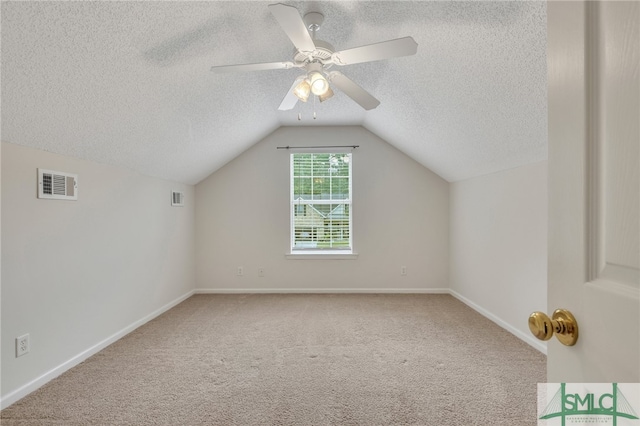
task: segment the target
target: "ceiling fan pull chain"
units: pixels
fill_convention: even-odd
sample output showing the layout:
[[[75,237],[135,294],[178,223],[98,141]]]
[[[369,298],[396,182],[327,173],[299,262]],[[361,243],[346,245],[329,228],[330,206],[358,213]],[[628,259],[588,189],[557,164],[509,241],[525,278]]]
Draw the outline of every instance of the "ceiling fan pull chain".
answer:
[[[316,115],[316,96],[314,96],[313,99],[313,119],[315,120],[317,118]]]

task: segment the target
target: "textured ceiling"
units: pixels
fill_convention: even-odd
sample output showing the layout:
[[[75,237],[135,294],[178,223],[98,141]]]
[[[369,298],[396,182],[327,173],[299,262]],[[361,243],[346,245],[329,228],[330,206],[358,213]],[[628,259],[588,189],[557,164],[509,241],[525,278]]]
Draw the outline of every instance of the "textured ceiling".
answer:
[[[67,155],[134,169],[144,174],[187,183],[196,183],[281,126],[318,125],[362,125],[447,180],[456,181],[546,159],[546,7],[544,2],[288,2],[302,12],[321,11],[326,19],[317,36],[340,50],[411,35],[419,45],[417,55],[343,67],[339,70],[382,101],[377,109],[366,112],[341,92],[316,108],[318,119],[312,120],[312,101],[286,113],[276,109],[300,70],[294,69],[235,74],[213,74],[208,70],[214,65],[292,60],[293,46],[266,7],[270,2],[2,2],[1,34],[2,140]]]

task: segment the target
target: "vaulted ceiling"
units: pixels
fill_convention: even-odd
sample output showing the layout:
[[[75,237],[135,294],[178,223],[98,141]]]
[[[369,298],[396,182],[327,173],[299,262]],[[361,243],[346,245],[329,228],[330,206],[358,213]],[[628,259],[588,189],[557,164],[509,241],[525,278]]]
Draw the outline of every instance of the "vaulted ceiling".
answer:
[[[186,183],[196,183],[281,126],[362,125],[447,180],[456,181],[546,159],[546,7],[544,2],[440,2],[381,2],[375,1],[287,2],[301,13],[320,11],[326,18],[317,36],[341,50],[411,35],[418,44],[417,55],[340,67],[341,71],[382,102],[375,110],[366,111],[337,89],[335,97],[321,104],[310,101],[289,111],[278,111],[278,105],[301,70],[293,69],[227,74],[210,73],[210,66],[292,60],[293,45],[266,6],[272,2],[177,1],[173,2],[3,2],[1,31],[2,141],[132,169],[144,174]]]

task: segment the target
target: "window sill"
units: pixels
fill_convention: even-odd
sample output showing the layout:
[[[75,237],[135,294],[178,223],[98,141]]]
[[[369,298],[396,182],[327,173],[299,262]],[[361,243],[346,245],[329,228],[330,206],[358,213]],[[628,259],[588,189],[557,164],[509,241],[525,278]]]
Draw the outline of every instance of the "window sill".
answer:
[[[354,260],[358,258],[358,253],[346,253],[338,251],[308,251],[304,252],[285,253],[285,259],[296,260]]]

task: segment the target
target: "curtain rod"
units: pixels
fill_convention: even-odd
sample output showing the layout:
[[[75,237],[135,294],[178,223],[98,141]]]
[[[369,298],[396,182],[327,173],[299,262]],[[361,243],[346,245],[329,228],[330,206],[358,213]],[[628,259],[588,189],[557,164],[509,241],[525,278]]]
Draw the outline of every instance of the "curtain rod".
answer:
[[[280,146],[276,148],[278,149],[310,149],[331,148],[354,148],[354,149],[359,147],[359,145],[334,145],[332,146],[301,146],[297,147],[293,146]]]

